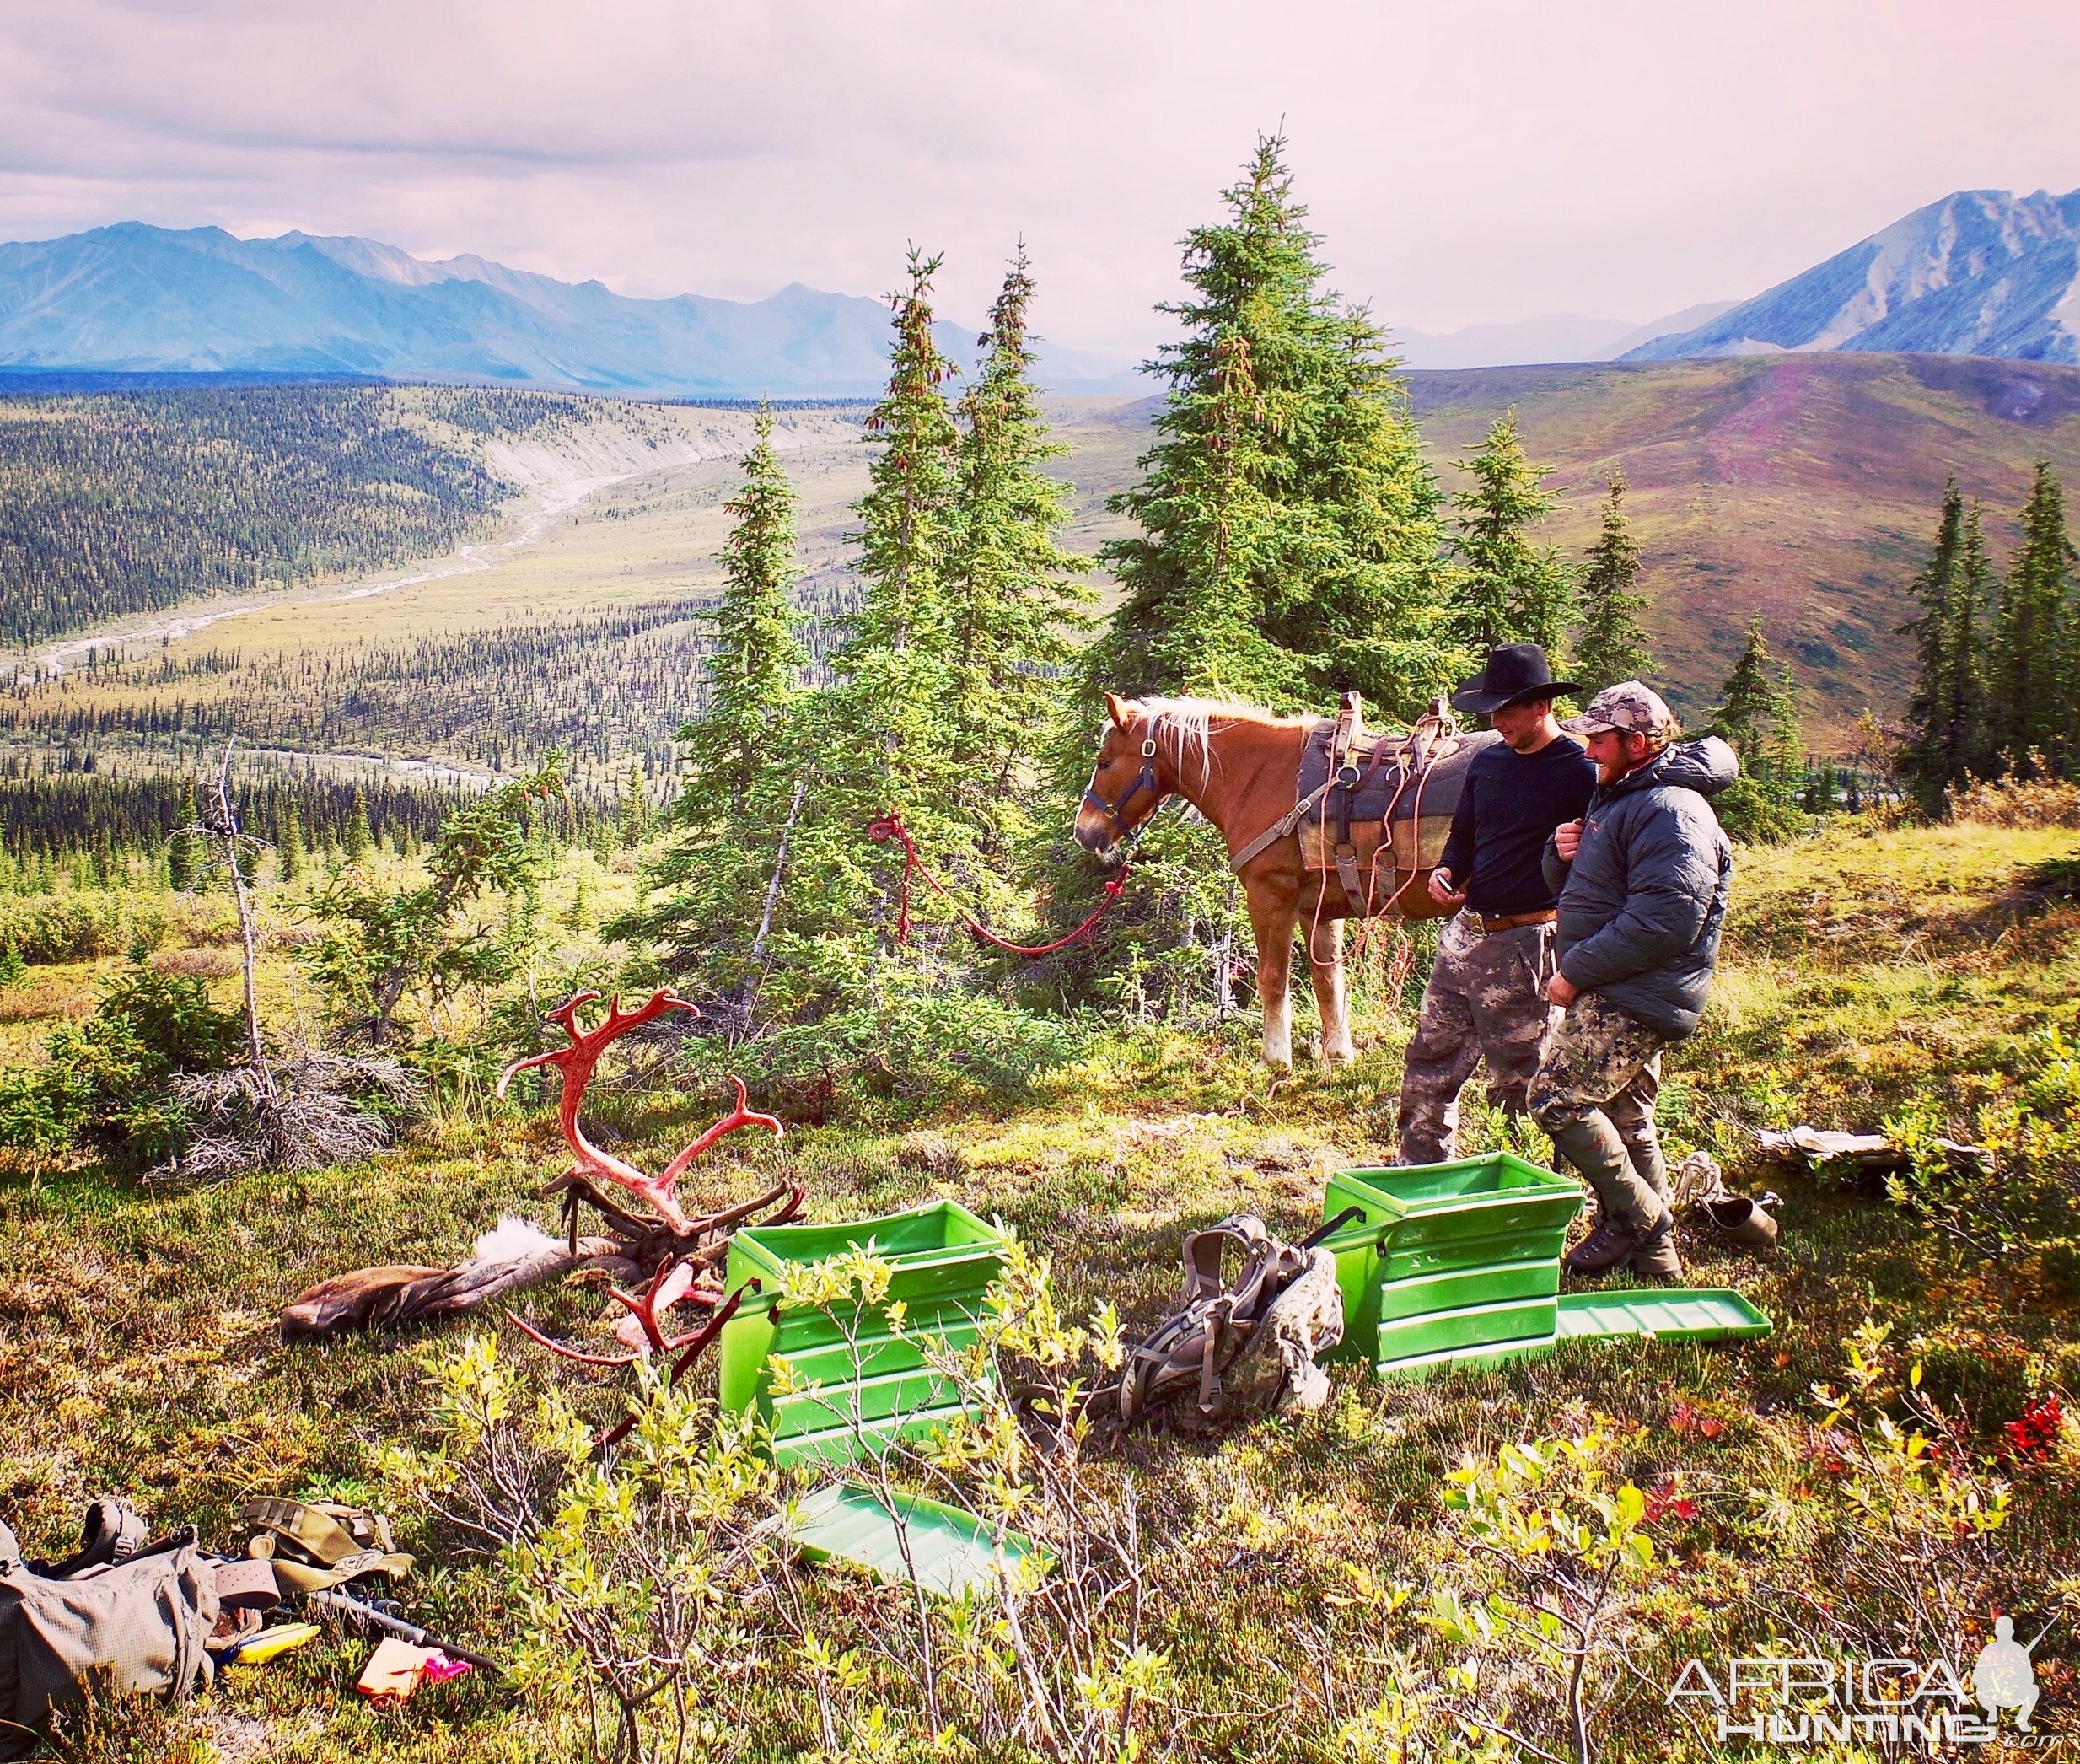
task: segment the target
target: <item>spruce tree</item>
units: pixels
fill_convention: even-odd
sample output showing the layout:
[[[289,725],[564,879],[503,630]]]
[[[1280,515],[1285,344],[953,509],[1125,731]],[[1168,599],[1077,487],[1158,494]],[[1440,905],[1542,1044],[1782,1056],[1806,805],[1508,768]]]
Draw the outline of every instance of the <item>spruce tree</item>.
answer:
[[[942,259],[925,256],[911,248],[909,291],[891,297],[895,333],[888,390],[865,425],[882,447],[869,472],[869,490],[854,510],[861,519],[859,572],[865,586],[859,610],[843,621],[844,641],[830,659],[841,685],[841,713],[857,744],[845,770],[873,802],[933,777],[944,746],[950,632],[945,575],[955,535],[958,434],[943,388],[954,370],[936,346],[930,292]]]
[[[1462,659],[1438,632],[1438,496],[1381,327],[1322,286],[1325,271],[1285,162],[1283,137],[1263,137],[1242,181],[1223,193],[1227,218],[1193,230],[1184,241],[1187,298],[1159,309],[1181,322],[1183,339],[1163,347],[1147,370],[1170,385],[1139,484],[1110,502],[1142,530],[1100,553],[1125,589],[1125,600],[1085,662],[1086,707],[1106,688],[1126,693],[1196,692],[1249,699],[1281,707],[1325,704],[1354,686],[1389,713],[1408,713],[1450,679]]]
[[[1062,549],[1056,535],[1068,517],[1068,488],[1041,467],[1068,449],[1051,440],[1030,375],[1034,356],[1027,314],[1035,288],[1023,245],[1019,246],[991,314],[979,373],[959,401],[955,523],[946,573],[955,793],[964,814],[994,830],[998,849],[1013,831],[1005,823],[1019,801],[1013,781],[1029,768],[1039,736],[1060,702],[1058,677],[1074,655],[1071,638],[1083,625],[1089,596],[1078,580],[1088,562]]]
[[[1645,598],[1633,592],[1639,569],[1639,553],[1621,504],[1627,485],[1620,471],[1610,476],[1599,539],[1589,551],[1580,589],[1580,627],[1575,642],[1575,661],[1570,671],[1588,694],[1626,680],[1644,680],[1653,670],[1647,635],[1637,616],[1648,605]]]
[[[302,871],[304,856],[298,808],[293,793],[284,797],[277,832],[278,879],[286,885],[298,880]]]
[[[740,813],[783,730],[787,709],[798,690],[807,657],[794,632],[795,615],[789,594],[794,578],[796,496],[772,445],[771,411],[761,407],[755,444],[741,462],[743,485],[725,507],[734,523],[721,554],[724,589],[714,618],[716,648],[708,659],[706,706],[700,718],[680,729],[687,770],[685,800],[703,796]]]
[[[373,844],[373,836],[364,795],[360,787],[357,785],[353,789],[349,816],[342,842],[343,853],[347,862],[355,863],[367,856]]]
[[[1722,687],[1722,701],[1715,718],[1715,729],[1733,746],[1741,761],[1744,772],[1758,777],[1770,776],[1782,750],[1785,729],[1797,729],[1796,716],[1785,680],[1774,670],[1759,615],[1749,624],[1742,655]]]
[[[1798,713],[1796,683],[1788,661],[1780,665],[1774,718],[1765,762],[1781,799],[1787,802],[1794,798],[1803,777],[1806,763]]]
[[[1472,481],[1451,498],[1456,512],[1453,551],[1459,570],[1453,588],[1452,628],[1477,657],[1499,643],[1532,641],[1556,653],[1572,609],[1574,589],[1556,547],[1539,548],[1531,543],[1527,532],[1558,506],[1558,497],[1544,487],[1548,469],[1531,461],[1524,449],[1513,408],[1492,424],[1482,446],[1471,459],[1454,462]]]
[[[197,885],[207,857],[203,837],[196,830],[201,816],[192,780],[185,788],[179,813],[179,821],[168,846],[169,881],[174,891],[186,892]]]
[[[1990,776],[1994,769],[1989,743],[1986,627],[1997,595],[1994,570],[1984,539],[1982,506],[1975,499],[1967,513],[1958,578],[1958,595],[1952,632],[1952,657],[1944,674],[1948,688],[1947,747],[1951,781],[1959,785],[1971,777]]]
[[[626,848],[638,850],[648,842],[654,830],[654,815],[641,761],[632,761],[624,783],[620,807],[620,828],[621,842]]]
[[[866,425],[882,444],[861,503],[858,571],[864,585],[860,607],[841,622],[845,640],[829,659],[838,683],[816,698],[817,778],[810,815],[801,829],[793,858],[826,879],[809,884],[836,926],[866,927],[884,939],[895,930],[902,853],[893,843],[877,847],[865,858],[873,889],[859,898],[863,829],[879,814],[898,809],[933,863],[957,869],[981,832],[954,801],[953,625],[947,576],[959,535],[957,428],[943,387],[955,371],[937,347],[930,293],[941,259],[910,253],[908,290],[891,297],[895,335],[888,390]]]
[[[1774,667],[1759,616],[1749,625],[1741,656],[1723,686],[1713,729],[1733,747],[1741,761],[1741,777],[1714,800],[1715,809],[1729,834],[1739,838],[1771,842],[1788,836],[1798,825],[1794,809],[1803,780],[1803,763],[1793,683],[1788,666]]]
[[[794,632],[791,589],[795,571],[795,495],[772,445],[770,412],[761,410],[754,446],[740,463],[744,481],[726,507],[734,523],[721,553],[724,578],[702,714],[679,730],[686,762],[681,787],[670,809],[671,836],[644,869],[645,903],[637,912],[608,926],[610,935],[644,941],[659,949],[663,972],[689,989],[703,988],[728,1002],[743,1029],[762,903],[792,823],[790,785],[798,779],[810,746],[797,713],[805,709],[800,679],[808,659]]]
[[[1989,659],[1989,742],[1997,766],[2030,771],[2039,758],[2057,767],[2066,765],[2072,729],[2075,660],[2080,654],[2080,637],[2068,605],[2073,550],[2065,530],[2061,487],[2046,461],[2040,460],[2022,519],[2023,542],[2002,584]]]
[[[1921,616],[1900,629],[1916,638],[1917,676],[1905,713],[1907,733],[1898,762],[1908,790],[1926,813],[1941,813],[1948,793],[1985,766],[1985,685],[1979,638],[1980,613],[1987,593],[1989,574],[1976,504],[1968,516],[1954,476],[1948,481],[1931,558],[1915,586]]]

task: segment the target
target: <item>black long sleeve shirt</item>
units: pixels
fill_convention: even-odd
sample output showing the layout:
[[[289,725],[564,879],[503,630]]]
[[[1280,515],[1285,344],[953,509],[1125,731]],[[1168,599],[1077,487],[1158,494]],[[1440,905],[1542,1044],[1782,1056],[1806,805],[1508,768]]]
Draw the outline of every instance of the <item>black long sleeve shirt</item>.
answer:
[[[1484,750],[1472,760],[1439,867],[1449,871],[1454,888],[1465,891],[1468,907],[1489,917],[1535,912],[1555,908],[1557,897],[1544,877],[1540,855],[1556,826],[1582,816],[1596,787],[1596,768],[1577,741],[1563,734],[1531,755],[1519,755],[1501,742]]]

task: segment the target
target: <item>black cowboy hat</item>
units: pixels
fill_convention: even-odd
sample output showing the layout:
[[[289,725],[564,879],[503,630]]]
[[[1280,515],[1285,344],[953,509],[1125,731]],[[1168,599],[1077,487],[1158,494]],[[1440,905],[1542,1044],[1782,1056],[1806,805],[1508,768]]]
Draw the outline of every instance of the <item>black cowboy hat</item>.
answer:
[[[1499,645],[1491,649],[1484,671],[1463,681],[1450,700],[1453,708],[1485,715],[1518,701],[1531,698],[1556,698],[1580,691],[1579,683],[1554,680],[1545,653],[1540,645],[1527,643]]]

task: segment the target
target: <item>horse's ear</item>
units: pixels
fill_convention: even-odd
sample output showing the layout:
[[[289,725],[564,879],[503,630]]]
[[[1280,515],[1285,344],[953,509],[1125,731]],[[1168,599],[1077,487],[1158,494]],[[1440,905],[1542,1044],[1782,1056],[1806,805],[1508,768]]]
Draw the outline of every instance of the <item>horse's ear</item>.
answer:
[[[1131,719],[1127,702],[1121,699],[1116,694],[1108,691],[1104,696],[1107,711],[1114,724],[1121,729],[1128,728]]]

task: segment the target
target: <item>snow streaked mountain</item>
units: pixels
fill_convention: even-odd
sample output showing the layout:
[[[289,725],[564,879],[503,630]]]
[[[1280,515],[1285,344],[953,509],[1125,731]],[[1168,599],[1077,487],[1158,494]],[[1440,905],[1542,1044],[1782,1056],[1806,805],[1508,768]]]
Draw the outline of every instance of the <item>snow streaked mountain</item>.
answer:
[[[466,380],[672,395],[760,396],[871,395],[881,390],[890,324],[883,302],[791,285],[764,300],[747,304],[686,294],[667,299],[629,299],[594,281],[575,285],[468,255],[429,263],[376,239],[288,234],[245,240],[213,227],[176,231],[130,222],[45,242],[0,244],[0,368],[139,372],[257,372]],[[1103,389],[1110,369],[1054,350],[1043,356],[1043,380],[1066,389]],[[973,355],[973,331],[942,321],[941,346],[965,365]]]
[[[1959,191],[1907,216],[1846,250],[1685,332],[1644,342],[1623,358],[1640,360],[1825,350],[1913,352],[2080,363],[2080,190],[2057,197],[2043,190],[2019,200],[2005,191]]]

